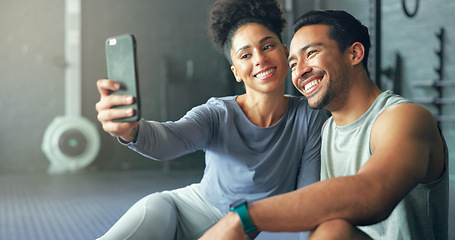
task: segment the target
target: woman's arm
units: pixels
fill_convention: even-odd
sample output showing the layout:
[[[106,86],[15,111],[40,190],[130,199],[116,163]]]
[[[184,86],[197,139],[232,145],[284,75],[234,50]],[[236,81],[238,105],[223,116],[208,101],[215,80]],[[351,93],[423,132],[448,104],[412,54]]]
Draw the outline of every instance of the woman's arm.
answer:
[[[139,133],[138,131],[136,142],[126,144],[131,149],[147,157],[157,160],[169,160],[197,150],[204,150],[213,134],[216,124],[214,119],[217,117],[216,107],[213,107],[208,104],[203,104],[192,109],[184,116],[179,120],[174,122],[170,121],[166,122],[149,121],[141,120],[139,124]]]
[[[320,159],[321,137],[322,127],[327,119],[327,114],[322,110],[312,110],[310,116],[307,120],[308,124],[308,132],[307,134],[308,138],[305,147],[303,151],[300,168],[297,181],[297,188],[301,188],[309,185],[320,180],[320,171],[321,163]]]

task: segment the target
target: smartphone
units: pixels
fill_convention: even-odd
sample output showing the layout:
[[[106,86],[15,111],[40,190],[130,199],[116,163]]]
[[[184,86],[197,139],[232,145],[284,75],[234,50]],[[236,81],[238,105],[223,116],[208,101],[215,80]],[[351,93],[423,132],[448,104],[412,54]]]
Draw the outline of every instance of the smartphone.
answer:
[[[107,72],[108,78],[117,82],[121,85],[120,90],[113,92],[118,95],[132,95],[135,99],[133,105],[118,106],[114,106],[114,108],[127,108],[131,107],[134,108],[135,112],[134,116],[126,118],[115,119],[116,122],[135,122],[139,120],[141,116],[138,75],[136,52],[136,42],[135,37],[131,34],[125,34],[117,36],[111,37],[107,39],[105,44],[107,68]]]

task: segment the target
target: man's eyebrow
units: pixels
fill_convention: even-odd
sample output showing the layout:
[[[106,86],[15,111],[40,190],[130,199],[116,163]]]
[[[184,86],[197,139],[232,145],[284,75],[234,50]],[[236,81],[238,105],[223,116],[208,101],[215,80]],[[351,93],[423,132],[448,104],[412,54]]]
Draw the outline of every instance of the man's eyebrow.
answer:
[[[274,38],[271,36],[267,36],[263,38],[258,42],[261,43],[262,43],[268,40],[269,39]],[[247,45],[245,46],[244,46],[238,49],[237,52],[237,53],[242,50],[250,48],[250,47],[251,46]]]
[[[308,51],[308,48],[316,46],[322,46],[323,44],[322,42],[318,42],[316,43],[311,43],[305,46],[298,50],[300,51],[297,52],[301,53],[306,51],[307,49]],[[288,63],[296,58],[292,55],[288,58]]]

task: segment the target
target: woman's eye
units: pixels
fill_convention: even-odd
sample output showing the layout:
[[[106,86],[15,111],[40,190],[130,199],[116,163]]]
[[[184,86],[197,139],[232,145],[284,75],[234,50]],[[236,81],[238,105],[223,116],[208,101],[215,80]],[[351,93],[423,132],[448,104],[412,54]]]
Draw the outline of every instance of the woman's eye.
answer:
[[[240,56],[241,59],[245,59],[249,57],[249,54],[244,54]]]

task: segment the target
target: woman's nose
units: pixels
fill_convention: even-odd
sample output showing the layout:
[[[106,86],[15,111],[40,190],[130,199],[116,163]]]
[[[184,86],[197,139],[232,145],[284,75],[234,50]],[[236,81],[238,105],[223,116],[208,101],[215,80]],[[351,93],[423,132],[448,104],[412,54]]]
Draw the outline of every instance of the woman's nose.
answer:
[[[267,62],[267,56],[263,53],[259,52],[255,54],[254,59],[254,64],[257,66],[263,64]]]

